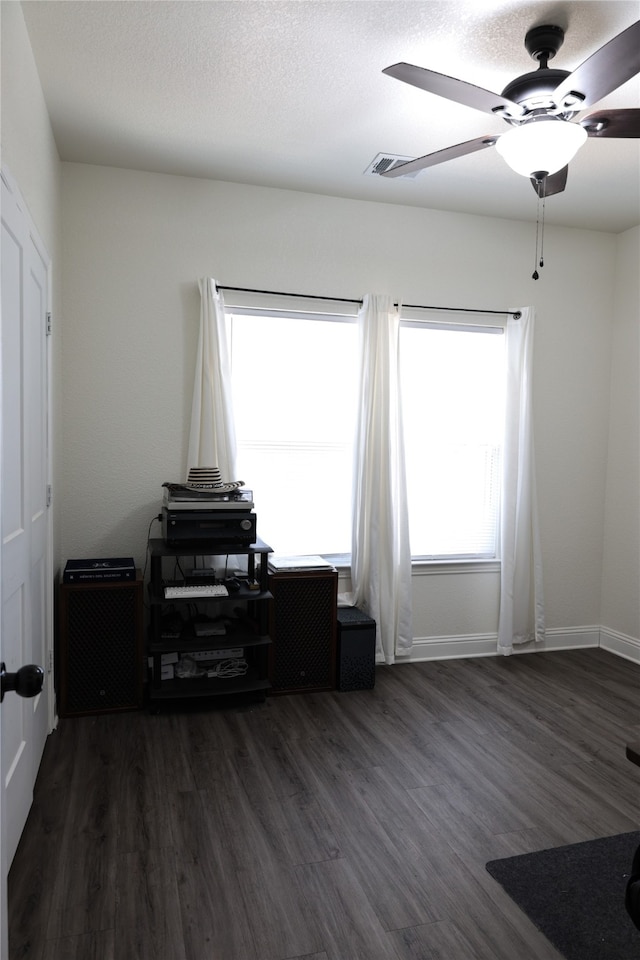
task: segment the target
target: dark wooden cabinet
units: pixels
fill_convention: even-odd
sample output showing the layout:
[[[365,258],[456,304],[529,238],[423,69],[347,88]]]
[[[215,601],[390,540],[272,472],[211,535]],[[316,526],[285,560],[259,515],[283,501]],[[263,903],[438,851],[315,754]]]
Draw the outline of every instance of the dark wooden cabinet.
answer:
[[[338,575],[336,570],[314,570],[272,572],[269,576],[269,589],[273,596],[270,606],[269,631],[272,641],[269,660],[269,676],[273,693],[288,693],[334,689],[336,673],[336,624]]]

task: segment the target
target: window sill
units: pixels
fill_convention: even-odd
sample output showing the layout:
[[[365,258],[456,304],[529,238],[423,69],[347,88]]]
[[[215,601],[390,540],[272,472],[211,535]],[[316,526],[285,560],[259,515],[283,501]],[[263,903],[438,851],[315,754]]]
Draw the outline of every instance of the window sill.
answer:
[[[500,571],[501,565],[499,559],[464,558],[466,559],[436,560],[412,560],[412,576],[424,576],[445,574],[492,573]]]
[[[500,572],[501,566],[500,559],[479,559],[466,558],[464,559],[439,560],[416,559],[412,561],[412,576],[425,576],[446,574],[491,573]],[[323,557],[337,569],[340,575],[350,575],[350,558],[344,555],[336,556],[328,556]]]

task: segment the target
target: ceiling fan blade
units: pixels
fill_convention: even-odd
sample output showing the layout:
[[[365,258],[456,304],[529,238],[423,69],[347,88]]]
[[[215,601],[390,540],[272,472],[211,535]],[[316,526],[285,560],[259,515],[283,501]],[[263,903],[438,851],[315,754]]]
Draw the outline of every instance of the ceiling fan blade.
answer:
[[[511,117],[520,117],[525,112],[520,105],[502,96],[461,80],[403,62],[384,68],[383,73],[431,93],[490,114],[507,115]]]
[[[580,124],[585,128],[589,137],[630,138],[640,138],[640,109],[626,109],[604,110],[596,112],[580,120]]]
[[[386,177],[397,177],[407,174],[415,173],[423,169],[478,151],[495,144],[499,138],[495,136],[482,137],[439,150],[419,158],[391,167],[379,175]]]
[[[640,20],[602,46],[561,82],[554,92],[554,99],[560,107],[567,101],[567,109],[582,109],[592,105],[613,91],[640,72]]]
[[[548,197],[558,193],[563,192],[566,186],[568,171],[568,165],[553,174],[547,176],[542,181],[537,181],[533,178],[530,178],[534,189],[539,197]]]

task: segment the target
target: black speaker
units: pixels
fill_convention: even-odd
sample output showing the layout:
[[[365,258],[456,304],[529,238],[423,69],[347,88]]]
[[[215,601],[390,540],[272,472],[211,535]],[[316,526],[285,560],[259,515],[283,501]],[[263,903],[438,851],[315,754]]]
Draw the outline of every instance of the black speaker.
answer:
[[[269,633],[271,638],[269,676],[272,693],[290,693],[314,690],[329,690],[335,688],[335,665],[337,590],[338,576],[336,570],[290,571],[269,574],[269,588],[273,596],[271,604]]]
[[[356,607],[340,607],[337,613],[338,635],[337,688],[341,691],[372,689],[375,683],[375,661],[376,621]]]
[[[64,717],[138,709],[142,704],[143,657],[142,640],[142,580],[139,575],[137,580],[124,582],[100,581],[78,584],[61,583],[59,591],[59,620],[57,662],[57,703],[59,716]]]

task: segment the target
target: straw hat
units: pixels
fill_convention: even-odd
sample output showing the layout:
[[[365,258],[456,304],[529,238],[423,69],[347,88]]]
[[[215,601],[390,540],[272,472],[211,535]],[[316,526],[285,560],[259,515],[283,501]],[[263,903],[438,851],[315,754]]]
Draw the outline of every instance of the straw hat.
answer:
[[[216,493],[225,493],[234,491],[243,486],[245,481],[223,482],[218,467],[191,467],[189,471],[186,485],[192,488],[210,490]]]

